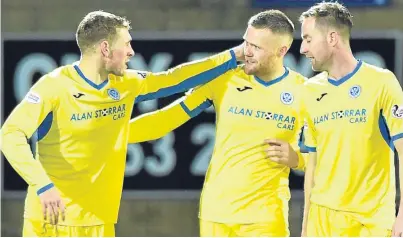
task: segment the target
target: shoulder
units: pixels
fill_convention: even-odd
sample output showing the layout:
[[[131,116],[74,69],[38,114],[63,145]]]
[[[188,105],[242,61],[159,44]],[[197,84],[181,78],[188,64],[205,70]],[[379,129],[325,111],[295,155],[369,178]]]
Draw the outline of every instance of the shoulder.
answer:
[[[207,83],[211,89],[215,89],[220,90],[221,87],[223,87],[229,83],[236,81],[240,79],[247,79],[250,77],[244,72],[243,65],[238,65],[237,67],[228,71],[223,74],[219,75],[218,77],[211,81]]]
[[[316,87],[318,86],[327,84],[328,80],[328,73],[326,72],[322,72],[312,77],[307,79],[304,84],[305,86],[310,87]]]
[[[397,80],[395,75],[394,74],[394,73],[387,69],[372,65],[364,62],[362,68],[363,66],[363,77],[366,77],[371,78],[371,83],[374,83],[387,84],[395,82]]]
[[[65,89],[65,82],[70,79],[69,74],[70,67],[73,67],[70,65],[66,65],[68,66],[63,66],[59,67],[48,73],[44,75],[33,85],[32,89],[38,89],[43,91],[43,93],[56,94],[58,94],[64,87]]]
[[[152,73],[151,72],[138,70],[127,69],[122,76],[119,76],[111,74],[109,76],[110,79],[114,79],[114,80],[123,82],[130,81],[141,81],[147,78],[148,75]]]
[[[304,85],[305,83],[308,79],[306,77],[299,73],[293,70],[287,68],[289,72],[289,77],[292,78],[292,82],[298,85]]]
[[[42,101],[55,101],[59,96],[66,87],[65,85],[66,79],[69,79],[68,73],[69,69],[69,66],[61,66],[46,74],[39,78],[37,82],[36,81],[24,98],[29,102],[34,103],[39,103]]]

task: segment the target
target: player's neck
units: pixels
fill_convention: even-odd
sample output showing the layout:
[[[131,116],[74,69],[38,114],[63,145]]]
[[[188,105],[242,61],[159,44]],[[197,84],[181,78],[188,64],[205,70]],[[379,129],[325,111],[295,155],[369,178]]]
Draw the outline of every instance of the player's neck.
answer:
[[[108,75],[106,71],[101,68],[99,61],[90,57],[82,57],[78,65],[80,69],[83,73],[86,78],[94,83],[98,85],[105,81],[107,79]]]
[[[328,71],[329,77],[335,80],[338,80],[342,78],[352,72],[353,72],[357,65],[357,60],[352,53],[351,50],[344,50],[346,51],[342,51],[335,55],[334,56]]]
[[[285,73],[285,69],[283,65],[282,64],[277,66],[276,66],[275,70],[270,71],[272,72],[267,72],[263,74],[257,74],[254,76],[256,76],[260,79],[266,82],[267,82],[271,81],[280,77]]]

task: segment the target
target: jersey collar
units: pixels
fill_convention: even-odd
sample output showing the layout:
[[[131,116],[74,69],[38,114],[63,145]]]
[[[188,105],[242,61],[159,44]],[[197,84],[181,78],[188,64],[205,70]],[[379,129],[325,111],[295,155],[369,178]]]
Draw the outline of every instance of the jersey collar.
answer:
[[[285,71],[284,74],[279,77],[267,82],[263,80],[256,76],[254,76],[255,80],[259,83],[266,87],[270,86],[281,81],[283,79],[288,76],[289,72],[288,68],[284,67]]]
[[[348,74],[344,76],[340,79],[339,80],[335,80],[330,78],[328,78],[328,82],[333,85],[335,86],[339,86],[340,85],[355,75],[362,65],[362,61],[360,60],[359,59],[356,67],[355,67],[353,71]]]
[[[91,86],[98,90],[102,89],[108,82],[108,79],[104,81],[100,84],[98,85],[93,82],[86,77],[83,73],[78,66],[79,65],[74,65],[74,68],[82,79],[86,82]]]

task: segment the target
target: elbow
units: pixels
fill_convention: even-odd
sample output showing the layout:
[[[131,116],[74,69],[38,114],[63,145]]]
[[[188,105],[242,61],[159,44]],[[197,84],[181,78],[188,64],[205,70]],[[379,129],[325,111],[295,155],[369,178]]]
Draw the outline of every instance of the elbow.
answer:
[[[0,149],[3,153],[5,155],[9,154],[9,152],[12,152],[12,148],[10,148],[10,141],[12,140],[10,136],[10,133],[5,130],[5,128],[2,128],[0,131]]]
[[[4,126],[0,131],[0,149],[5,155],[14,151],[16,148],[15,146],[25,143],[28,143],[26,134],[22,131],[18,129],[12,127]]]
[[[168,133],[162,134],[155,134],[152,133],[148,134],[138,134],[131,136],[129,136],[128,144],[132,144],[139,143],[143,142],[156,140],[161,138],[165,136]]]

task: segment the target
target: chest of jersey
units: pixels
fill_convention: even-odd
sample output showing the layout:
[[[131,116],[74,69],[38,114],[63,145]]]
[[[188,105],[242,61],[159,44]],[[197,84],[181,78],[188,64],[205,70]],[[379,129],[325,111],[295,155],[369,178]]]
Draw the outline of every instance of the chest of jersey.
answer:
[[[307,110],[314,125],[319,134],[328,133],[332,133],[343,130],[351,132],[351,134],[362,134],[371,133],[371,129],[378,124],[380,113],[377,104],[377,100],[379,92],[375,88],[365,87],[364,85],[351,82],[345,85],[336,86],[332,85],[328,85],[311,90],[307,98]]]
[[[295,131],[299,131],[299,112],[298,101],[299,99],[297,95],[298,87],[290,87],[286,84],[279,83],[265,87],[256,83],[251,83],[240,80],[228,82],[223,93],[219,95],[220,105],[218,119],[218,123],[225,122],[224,126],[228,128],[232,131],[248,132],[253,131],[259,131],[263,133],[270,133],[270,135],[275,135],[280,138],[288,139],[295,135]]]
[[[118,85],[107,85],[101,89],[90,89],[85,86],[74,84],[65,91],[61,98],[56,115],[56,119],[59,129],[65,132],[70,132],[76,136],[87,137],[99,133],[105,133],[110,130],[118,128],[130,119],[130,117],[133,105],[133,98],[129,92]]]

